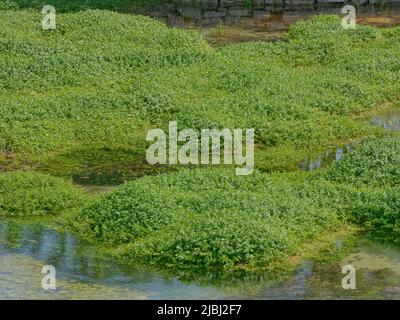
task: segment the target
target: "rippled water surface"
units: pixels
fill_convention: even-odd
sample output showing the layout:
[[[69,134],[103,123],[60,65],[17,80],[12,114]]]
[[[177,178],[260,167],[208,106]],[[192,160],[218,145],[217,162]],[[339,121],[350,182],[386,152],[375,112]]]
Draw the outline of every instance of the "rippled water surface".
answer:
[[[208,284],[187,283],[133,266],[126,266],[119,264],[93,246],[77,240],[69,233],[55,231],[39,223],[30,224],[10,223],[1,222],[0,227],[0,299],[259,299],[372,298],[381,298],[396,299],[400,298],[400,251],[396,248],[370,243],[354,246],[351,252],[339,263],[331,263],[325,264],[306,261],[285,281],[273,284],[261,281],[249,280],[222,284],[206,283]],[[342,290],[341,283],[343,275],[341,271],[344,264],[352,264],[357,270],[357,290]],[[44,276],[41,272],[44,265],[53,265],[56,269],[56,290],[44,290],[41,284]],[[340,242],[332,243],[332,251],[339,253],[341,249]]]

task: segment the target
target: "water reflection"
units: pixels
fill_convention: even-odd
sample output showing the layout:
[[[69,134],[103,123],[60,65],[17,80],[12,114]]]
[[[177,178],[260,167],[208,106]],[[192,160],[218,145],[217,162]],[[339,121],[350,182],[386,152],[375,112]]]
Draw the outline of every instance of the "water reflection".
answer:
[[[215,289],[206,286],[201,288],[193,284],[185,284],[176,279],[170,279],[153,272],[148,272],[138,267],[124,266],[116,262],[110,257],[101,252],[94,246],[75,239],[70,233],[60,233],[41,224],[24,224],[0,222],[0,278],[0,299],[45,299],[66,298],[91,299],[95,298],[116,299],[139,299],[148,298],[155,299],[180,298],[185,299],[189,298],[220,297],[224,294]],[[45,291],[41,288],[42,268],[46,264],[55,266],[57,273],[58,290],[54,292]]]
[[[250,7],[246,5],[220,5],[216,2],[207,6],[183,5],[159,7],[155,10],[140,13],[154,17],[165,22],[170,26],[200,30],[208,41],[214,44],[222,44],[241,41],[272,40],[279,38],[279,34],[288,30],[289,26],[301,19],[308,18],[313,15],[320,14],[335,14],[340,15],[344,3],[318,4],[304,5],[298,4],[290,6],[268,5],[261,1],[257,5]],[[400,3],[381,3],[379,4],[365,4],[357,7],[358,22],[383,27],[400,25]]]
[[[361,143],[360,141],[356,142],[350,143],[342,147],[337,148],[328,150],[324,153],[308,159],[304,160],[299,166],[301,170],[308,171],[313,171],[318,169],[322,167],[325,167],[331,164],[340,160],[347,154],[352,153],[354,149],[357,145]]]
[[[286,281],[275,284],[261,291],[257,297],[267,299],[376,299],[400,299],[400,253],[398,249],[382,245],[372,243],[368,243],[356,248],[340,262],[331,264],[307,262],[297,269],[293,276]],[[356,270],[356,290],[344,290],[341,285],[344,274],[342,274],[342,266],[351,264]]]
[[[389,111],[384,113],[379,115],[379,116],[373,118],[372,122],[376,125],[382,127],[387,130],[394,131],[400,131],[400,114],[399,110],[391,110]]]
[[[40,224],[24,224],[0,222],[0,299],[276,299],[351,298],[384,297],[390,299],[400,298],[400,251],[396,248],[370,243],[357,247],[339,263],[318,263],[306,260],[287,280],[273,284],[263,280],[245,279],[234,283],[210,284],[185,283],[175,278],[168,278],[157,273],[147,271],[142,268],[122,265],[100,252],[96,247],[78,240],[68,233],[60,233]],[[352,264],[357,269],[358,289],[350,292],[342,289],[340,285],[342,277],[341,268],[342,264]],[[57,275],[57,291],[46,291],[41,288],[42,268],[46,263],[56,267]],[[332,253],[339,252],[344,248],[343,239],[332,242]]]

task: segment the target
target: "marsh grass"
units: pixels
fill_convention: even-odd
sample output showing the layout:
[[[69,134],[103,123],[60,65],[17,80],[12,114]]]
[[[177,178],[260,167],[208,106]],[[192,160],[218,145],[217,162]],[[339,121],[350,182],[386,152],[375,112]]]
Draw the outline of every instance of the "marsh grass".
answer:
[[[56,216],[72,210],[78,210],[87,203],[88,197],[73,185],[60,179],[46,175],[30,172],[9,172],[0,174],[0,218],[31,218],[37,216]]]

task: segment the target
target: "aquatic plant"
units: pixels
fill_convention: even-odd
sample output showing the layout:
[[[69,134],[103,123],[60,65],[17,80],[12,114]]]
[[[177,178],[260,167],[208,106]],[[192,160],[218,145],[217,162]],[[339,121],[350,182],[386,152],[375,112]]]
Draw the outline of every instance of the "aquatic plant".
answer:
[[[355,152],[347,156],[335,165],[327,169],[322,175],[329,180],[350,184],[355,186],[384,187],[395,187],[400,185],[400,142],[399,138],[388,138],[384,139],[373,140],[360,145]]]
[[[329,168],[320,175],[331,181],[338,183],[346,184],[352,187],[352,191],[341,199],[344,214],[346,214],[350,221],[359,224],[372,234],[382,240],[387,240],[400,243],[400,142],[399,138],[388,138],[371,141],[366,143],[357,148],[355,152],[347,156],[335,165]]]
[[[145,17],[124,15],[105,11],[90,11],[57,15],[57,30],[45,31],[40,29],[41,14],[30,11],[1,10],[0,15],[1,37],[0,46],[0,97],[2,116],[0,120],[0,148],[19,154],[24,154],[34,160],[45,164],[86,149],[95,153],[106,148],[131,153],[134,162],[145,158],[145,134],[149,127],[166,127],[170,120],[178,121],[183,128],[255,128],[260,154],[259,167],[268,169],[279,161],[271,147],[286,151],[286,156],[279,155],[281,166],[293,165],[293,155],[307,149],[328,145],[351,138],[378,134],[378,130],[365,123],[353,120],[348,114],[359,112],[396,97],[399,91],[399,61],[394,58],[400,50],[393,39],[397,33],[362,26],[356,34],[340,31],[340,42],[334,39],[340,20],[336,17],[316,17],[293,27],[287,42],[237,44],[213,50],[196,33],[168,28],[161,23]],[[324,57],[319,53],[327,40],[351,46],[351,51],[329,46]],[[73,174],[74,167],[70,166],[66,174]],[[367,83],[360,74],[370,78]],[[91,165],[98,164],[94,156]],[[77,171],[81,164],[75,161]],[[298,40],[305,34],[303,41]]]
[[[340,18],[320,16],[297,24],[290,30],[287,41],[272,43],[245,43],[212,50],[197,33],[169,28],[153,19],[96,10],[57,15],[57,30],[45,31],[40,28],[41,14],[30,10],[0,10],[0,151],[32,161],[44,168],[63,162],[66,170],[57,170],[58,174],[69,176],[81,170],[81,165],[94,166],[125,161],[131,156],[133,162],[145,158],[145,133],[152,127],[165,128],[172,119],[184,128],[252,128],[256,130],[258,166],[263,170],[278,165],[283,169],[294,161],[290,156],[352,138],[379,135],[382,131],[354,117],[383,103],[398,98],[400,91],[399,33],[397,29],[385,30],[362,26],[355,32],[340,30]],[[376,145],[368,145],[323,174],[269,175],[258,172],[248,177],[237,177],[232,170],[222,168],[187,170],[132,181],[83,209],[74,219],[79,228],[95,239],[115,245],[127,246],[123,252],[125,258],[168,268],[220,268],[227,270],[246,268],[263,268],[294,253],[307,241],[332,230],[345,221],[358,223],[373,230],[385,230],[386,237],[397,237],[398,227],[397,216],[398,142],[381,140],[377,155],[372,152]],[[8,173],[0,176],[0,206],[3,217],[52,214],[82,206],[82,194],[63,180],[31,173]]]
[[[86,230],[97,238],[108,243],[121,244],[131,244],[124,254],[132,261],[143,261],[147,263],[178,268],[234,268],[257,267],[262,268],[276,259],[285,257],[294,252],[303,241],[316,236],[322,231],[335,228],[339,223],[333,210],[319,207],[318,202],[311,198],[302,197],[288,181],[279,181],[261,173],[256,173],[247,177],[239,177],[229,170],[212,169],[202,170],[187,170],[151,177],[147,177],[128,183],[114,192],[104,195],[101,200],[84,209],[79,215],[78,220],[85,225]]]
[[[69,183],[59,178],[53,177],[47,175],[30,172],[9,172],[0,174],[0,218],[19,217],[27,218],[35,216],[60,215],[70,210],[81,208],[89,200],[81,190]]]
[[[103,241],[119,245],[128,244],[122,252],[122,256],[129,261],[140,261],[167,268],[199,270],[216,269],[264,269],[272,262],[286,258],[300,247],[305,239],[309,240],[344,223],[361,225],[364,230],[382,239],[398,242],[400,229],[398,177],[400,144],[397,138],[370,141],[336,164],[320,172],[267,175],[259,172],[247,177],[236,177],[232,171],[218,169],[186,170],[133,181],[108,194],[81,212],[78,219],[85,227],[86,232]]]

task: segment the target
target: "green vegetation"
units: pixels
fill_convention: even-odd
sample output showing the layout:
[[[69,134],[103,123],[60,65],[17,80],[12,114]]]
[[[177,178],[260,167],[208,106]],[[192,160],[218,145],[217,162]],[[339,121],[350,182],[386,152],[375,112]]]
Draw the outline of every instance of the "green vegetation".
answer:
[[[379,187],[387,187],[391,186],[395,187],[400,185],[400,139],[387,139],[372,141],[364,144],[359,147],[356,152],[346,157],[336,165],[328,169],[324,174],[329,180],[334,181],[347,183],[358,186]]]
[[[259,270],[267,268],[274,262],[280,261],[296,253],[303,243],[329,231],[333,231],[346,222],[359,224],[382,239],[398,242],[400,227],[400,189],[390,186],[393,178],[397,179],[400,146],[397,139],[382,139],[365,144],[338,164],[323,171],[309,174],[305,173],[268,175],[258,172],[248,177],[236,177],[231,170],[210,169],[206,170],[186,170],[133,181],[115,191],[105,195],[101,200],[86,208],[81,212],[78,219],[90,234],[104,242],[116,244],[130,244],[121,251],[124,258],[130,261],[140,261],[166,268],[206,271],[214,268]],[[376,176],[388,182],[374,188]],[[363,175],[363,169],[370,172],[369,179]],[[363,186],[353,182],[358,178],[362,179]],[[384,163],[381,159],[392,159]]]
[[[354,32],[343,30],[337,17],[315,17],[311,21],[298,23],[290,30],[287,42],[271,43],[248,43],[211,50],[196,33],[168,28],[161,23],[145,17],[124,15],[105,11],[85,11],[77,13],[57,15],[57,31],[43,31],[40,12],[1,10],[0,15],[1,38],[0,47],[0,102],[2,106],[2,116],[0,120],[0,148],[29,159],[43,167],[56,164],[66,158],[75,159],[73,166],[66,164],[66,174],[71,175],[80,169],[79,155],[85,154],[84,164],[90,166],[98,165],[95,155],[90,163],[86,162],[92,152],[96,155],[105,149],[115,151],[116,157],[109,159],[110,163],[120,162],[119,154],[130,154],[132,162],[143,160],[145,153],[145,132],[152,127],[166,127],[169,120],[177,120],[180,128],[255,128],[258,146],[256,157],[260,169],[269,170],[277,166],[286,167],[298,162],[292,155],[359,137],[379,135],[379,130],[364,122],[355,120],[353,116],[398,97],[400,61],[396,58],[400,50],[397,30],[381,30],[365,26]]]
[[[400,140],[396,138],[371,141],[359,147],[356,152],[346,157],[336,165],[326,170],[322,175],[332,181],[344,183],[359,187],[356,194],[351,198],[346,200],[346,208],[347,214],[353,222],[358,223],[381,239],[400,243],[400,191],[399,187],[400,167]]]
[[[88,199],[83,195],[81,191],[72,185],[58,178],[31,172],[9,172],[0,174],[0,218],[17,218],[21,217],[28,218],[36,216],[58,215],[74,209],[78,209],[86,203]]]
[[[129,153],[131,161],[144,158],[145,133],[150,126],[150,119],[158,117],[158,111],[168,99],[153,93],[149,77],[144,76],[148,69],[172,66],[183,66],[206,57],[207,47],[196,34],[170,29],[150,18],[126,16],[109,12],[98,11],[59,15],[58,22],[59,26],[56,32],[45,32],[40,28],[41,14],[25,11],[0,11],[2,30],[0,80],[0,99],[2,106],[2,117],[0,121],[0,148],[17,154],[28,153],[32,159],[45,157],[48,162],[56,162],[60,158],[73,154],[79,155],[106,149],[115,151],[116,158],[109,161],[118,160],[119,154]],[[20,24],[12,23],[16,18]]]
[[[58,12],[71,12],[90,9],[99,9],[106,10],[125,11],[135,9],[151,8],[158,5],[175,3],[179,3],[179,0],[67,0],[52,0],[51,4],[56,8]],[[40,11],[44,5],[48,5],[49,3],[43,0],[0,0],[0,7],[9,8],[33,8]]]
[[[168,28],[161,23],[149,18],[96,10],[57,15],[57,30],[43,31],[40,24],[42,16],[36,10],[0,10],[0,164],[12,161],[55,175],[70,177],[88,167],[92,168],[116,166],[131,161],[139,164],[145,157],[145,136],[148,129],[156,127],[166,128],[170,120],[178,121],[179,128],[255,128],[257,143],[256,164],[259,170],[249,177],[237,177],[231,168],[187,169],[132,181],[87,206],[72,220],[81,233],[121,248],[120,254],[129,261],[140,261],[162,268],[204,271],[215,270],[264,270],[296,253],[307,242],[348,223],[357,223],[385,239],[399,241],[399,143],[396,139],[380,140],[366,144],[335,166],[314,174],[298,173],[268,174],[261,172],[297,166],[300,155],[355,138],[381,136],[384,132],[361,118],[384,103],[398,101],[400,89],[400,28],[382,30],[362,25],[355,31],[341,29],[339,17],[320,16],[298,23],[291,28],[286,41],[271,43],[246,43],[215,49],[208,46],[197,33]],[[57,178],[33,173],[7,173],[0,175],[0,212],[2,216],[47,215],[84,207],[85,197],[71,185]]]
[[[100,201],[82,211],[79,220],[86,222],[88,228],[96,237],[109,243],[124,244],[134,242],[127,254],[135,261],[141,260],[159,265],[191,268],[240,267],[266,266],[274,260],[295,252],[300,243],[318,234],[322,231],[337,226],[338,222],[333,210],[319,208],[313,198],[304,198],[294,193],[294,187],[286,181],[278,182],[261,173],[256,173],[245,179],[238,178],[231,170],[187,170],[155,177],[147,177],[129,183],[118,190],[107,195]]]

